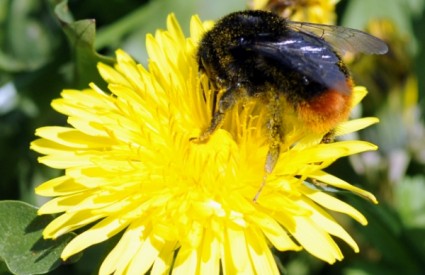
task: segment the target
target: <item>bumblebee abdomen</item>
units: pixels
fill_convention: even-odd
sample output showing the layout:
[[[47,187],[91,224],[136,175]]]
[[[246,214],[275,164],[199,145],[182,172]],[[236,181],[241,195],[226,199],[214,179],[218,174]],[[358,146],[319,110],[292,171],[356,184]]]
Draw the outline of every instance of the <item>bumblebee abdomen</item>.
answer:
[[[347,120],[350,114],[352,102],[352,97],[351,92],[349,93],[342,92],[332,88],[324,90],[318,95],[307,101],[304,100],[299,102],[295,107],[300,121],[306,125],[311,131],[318,133],[327,133],[337,126],[341,122]],[[348,79],[343,85],[352,89],[352,83],[351,79]]]

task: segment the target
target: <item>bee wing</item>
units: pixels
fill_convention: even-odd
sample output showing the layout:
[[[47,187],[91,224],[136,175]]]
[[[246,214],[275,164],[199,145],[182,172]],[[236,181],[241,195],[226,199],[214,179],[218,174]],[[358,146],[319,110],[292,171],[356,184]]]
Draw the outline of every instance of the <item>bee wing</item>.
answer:
[[[335,89],[341,92],[350,93],[350,87],[348,87],[346,80],[347,76],[343,73],[338,65],[340,61],[339,57],[332,51],[331,47],[322,42],[318,43],[316,41],[320,38],[314,37],[306,37],[296,32],[287,36],[280,41],[272,42],[265,42],[257,41],[250,46],[249,49],[255,52],[267,62],[271,62],[278,65],[284,71],[295,71],[304,76],[308,82],[315,82],[327,87]]]
[[[342,54],[346,52],[372,54],[385,54],[388,50],[387,44],[380,39],[365,32],[350,28],[339,26],[320,24],[301,22],[288,21],[288,27],[292,29],[303,33],[320,37],[333,46],[335,50]]]

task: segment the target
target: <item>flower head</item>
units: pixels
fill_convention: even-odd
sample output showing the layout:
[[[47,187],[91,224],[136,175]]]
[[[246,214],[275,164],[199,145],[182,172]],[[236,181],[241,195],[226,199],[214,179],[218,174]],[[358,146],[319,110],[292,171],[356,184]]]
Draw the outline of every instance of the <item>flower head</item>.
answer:
[[[35,190],[39,195],[55,197],[39,209],[39,214],[62,213],[44,229],[44,238],[53,238],[88,225],[92,225],[72,240],[63,251],[62,258],[66,259],[90,246],[107,240],[122,231],[122,237],[103,262],[99,274],[145,273],[149,270],[155,275],[171,271],[177,274],[197,273],[202,274],[234,274],[240,272],[270,274],[278,273],[271,246],[281,251],[306,249],[311,254],[329,263],[344,258],[333,237],[340,238],[358,252],[358,246],[346,231],[329,215],[328,210],[347,214],[362,224],[367,223],[363,215],[346,203],[305,183],[317,183],[353,192],[376,202],[373,195],[323,171],[338,158],[377,148],[373,144],[360,141],[343,141],[327,144],[320,143],[322,136],[295,129],[285,140],[285,148],[290,148],[282,153],[257,202],[252,200],[262,182],[268,145],[264,127],[266,114],[260,103],[254,101],[235,107],[227,116],[223,126],[212,135],[208,142],[199,144],[189,141],[210,123],[213,105],[213,92],[206,77],[199,74],[195,56],[197,44],[207,26],[196,17],[192,17],[190,38],[185,38],[173,14],[167,21],[167,30],[147,36],[147,50],[150,58],[148,68],[143,67],[121,50],[117,51],[117,63],[114,68],[99,63],[99,72],[108,83],[109,92],[103,91],[93,83],[88,90],[63,90],[61,98],[52,102],[53,108],[68,117],[69,127],[45,127],[37,129],[36,135],[41,137],[30,145],[32,149],[46,156],[39,157],[40,162],[51,167],[65,170],[65,174],[44,183]],[[339,135],[355,131],[376,122],[375,118],[365,118],[341,123],[334,132]],[[364,88],[355,88],[355,105],[365,94]]]
[[[293,0],[289,1],[275,0],[252,0],[250,6],[252,9],[256,9],[269,10],[274,12],[285,18],[295,21],[302,21],[314,23],[329,24],[333,24],[336,20],[335,7],[339,0],[324,0],[320,1],[314,0]]]

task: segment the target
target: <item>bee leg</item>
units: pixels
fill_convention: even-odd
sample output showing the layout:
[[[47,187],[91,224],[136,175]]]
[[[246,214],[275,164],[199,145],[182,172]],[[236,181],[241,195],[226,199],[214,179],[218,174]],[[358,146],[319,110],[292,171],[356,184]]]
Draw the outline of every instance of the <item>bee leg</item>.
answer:
[[[281,114],[281,108],[279,104],[279,98],[278,94],[270,92],[272,94],[269,98],[269,106],[271,115],[268,127],[270,131],[270,141],[269,150],[267,154],[265,163],[264,168],[264,174],[262,182],[259,189],[253,199],[254,203],[258,200],[259,196],[263,189],[266,184],[267,177],[273,170],[277,163],[280,153],[281,135],[282,131]]]
[[[217,111],[213,112],[211,121],[208,127],[200,136],[195,138],[190,139],[199,142],[204,142],[214,133],[216,129],[220,127],[223,122],[224,117],[226,112],[232,108],[237,100],[237,90],[233,87],[229,87],[223,94],[219,100],[218,107]]]
[[[330,130],[329,132],[324,135],[321,141],[321,143],[330,143],[334,142],[335,138],[335,132],[334,130]]]

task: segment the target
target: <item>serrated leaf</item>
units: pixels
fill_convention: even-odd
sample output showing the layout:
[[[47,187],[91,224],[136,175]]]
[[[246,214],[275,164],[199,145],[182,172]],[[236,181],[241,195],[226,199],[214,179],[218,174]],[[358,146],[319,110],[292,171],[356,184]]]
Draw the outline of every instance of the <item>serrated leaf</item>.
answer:
[[[94,50],[94,46],[96,33],[95,19],[89,19],[74,21],[72,15],[67,6],[67,0],[65,0],[55,6],[55,13],[67,37],[74,56],[74,70],[76,83],[79,88],[86,88],[90,82],[103,83],[96,67],[98,62],[106,63],[111,65],[116,62],[112,58],[100,55]]]
[[[37,216],[37,210],[35,207],[20,201],[0,201],[0,257],[6,264],[9,270],[15,274],[41,274],[46,273],[56,268],[61,264],[60,255],[66,245],[76,234],[66,234],[55,240],[47,240],[43,239],[42,234],[43,229],[52,221],[53,216],[49,215]]]

